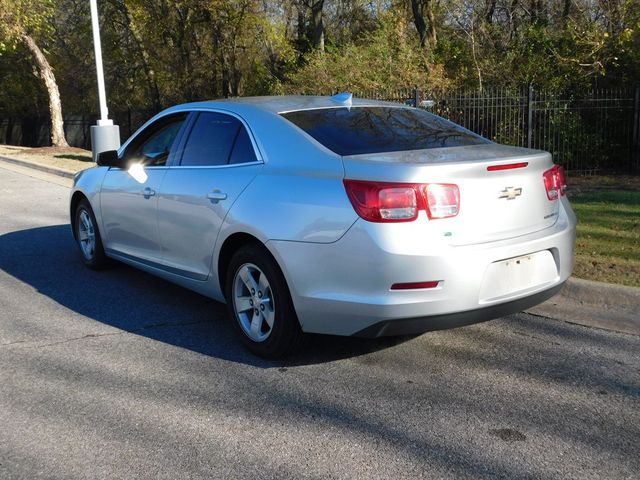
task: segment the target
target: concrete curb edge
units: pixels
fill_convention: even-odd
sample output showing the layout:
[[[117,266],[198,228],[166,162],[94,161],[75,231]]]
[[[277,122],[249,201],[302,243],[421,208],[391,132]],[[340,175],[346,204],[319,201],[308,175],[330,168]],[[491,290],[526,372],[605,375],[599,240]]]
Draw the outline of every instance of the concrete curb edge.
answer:
[[[586,304],[611,307],[622,308],[638,316],[640,322],[640,288],[593,281],[570,277],[561,292],[561,294],[576,301]]]
[[[592,327],[631,334],[640,335],[640,288],[605,283],[580,279],[572,277],[568,279],[560,293],[542,304],[527,310],[528,313]]]
[[[25,160],[12,158],[3,156],[0,156],[0,161],[14,164],[20,166],[34,169],[66,178],[73,179],[76,172],[55,167],[48,166],[44,165],[38,163]]]

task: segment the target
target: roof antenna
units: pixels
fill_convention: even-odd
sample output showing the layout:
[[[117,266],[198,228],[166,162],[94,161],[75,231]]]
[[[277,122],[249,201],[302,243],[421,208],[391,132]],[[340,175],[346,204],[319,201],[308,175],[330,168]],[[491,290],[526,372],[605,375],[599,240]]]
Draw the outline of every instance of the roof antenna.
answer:
[[[352,105],[352,100],[353,94],[348,92],[343,92],[334,95],[330,97],[330,100],[338,104],[345,106],[349,109]]]

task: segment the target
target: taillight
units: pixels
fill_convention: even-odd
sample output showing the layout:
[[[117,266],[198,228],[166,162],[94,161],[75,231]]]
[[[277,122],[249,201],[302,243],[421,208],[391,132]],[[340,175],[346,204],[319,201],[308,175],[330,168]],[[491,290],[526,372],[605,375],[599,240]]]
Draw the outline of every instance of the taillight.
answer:
[[[427,212],[430,219],[444,218],[456,216],[458,214],[460,203],[460,196],[458,186],[453,184],[428,184],[421,186],[427,201]]]
[[[452,217],[458,214],[460,203],[460,198],[458,186],[449,184],[422,184],[377,182],[354,180],[344,180],[346,192],[357,214],[363,219],[373,222],[404,222],[416,220],[419,210],[425,210],[431,219]]]
[[[548,199],[551,200],[557,200],[559,197],[564,195],[567,187],[566,176],[564,168],[558,165],[555,165],[551,168],[543,173],[543,179]]]

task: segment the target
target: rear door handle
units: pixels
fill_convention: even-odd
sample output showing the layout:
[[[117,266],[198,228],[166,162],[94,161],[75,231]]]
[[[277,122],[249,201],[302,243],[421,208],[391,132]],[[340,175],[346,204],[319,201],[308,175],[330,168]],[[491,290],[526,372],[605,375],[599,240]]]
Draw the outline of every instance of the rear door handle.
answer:
[[[222,200],[228,199],[227,198],[227,194],[220,191],[216,190],[207,194],[207,198],[213,202],[211,203],[216,203]]]
[[[156,193],[154,190],[148,187],[145,187],[142,193],[145,198],[148,198],[155,195]]]

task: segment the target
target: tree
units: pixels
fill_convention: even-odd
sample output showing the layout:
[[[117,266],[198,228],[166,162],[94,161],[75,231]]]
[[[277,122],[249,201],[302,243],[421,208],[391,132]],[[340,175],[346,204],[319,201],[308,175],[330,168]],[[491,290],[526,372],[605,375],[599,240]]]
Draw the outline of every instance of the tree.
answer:
[[[392,11],[384,14],[380,19],[380,26],[373,31],[365,33],[355,41],[337,48],[328,48],[324,54],[314,50],[307,55],[305,65],[292,75],[284,90],[290,93],[331,94],[336,89],[353,91],[359,95],[368,92],[392,91],[399,88],[416,85],[438,89],[448,86],[441,65],[430,63],[429,59],[417,45],[414,34],[405,21],[404,11]]]
[[[0,10],[0,38],[4,39],[0,47],[15,47],[16,43],[22,42],[31,53],[47,92],[49,100],[49,107],[51,119],[51,141],[53,146],[60,147],[68,147],[64,131],[60,93],[53,70],[42,50],[35,41],[35,35],[46,35],[48,23],[53,10],[54,4],[52,0],[42,0],[35,2],[28,0],[3,0]]]
[[[425,47],[427,43],[434,49],[437,45],[437,36],[436,23],[434,9],[434,0],[410,0],[414,23],[418,33],[421,47]]]
[[[311,10],[311,19],[312,41],[313,47],[323,53],[325,49],[325,40],[324,36],[325,30],[323,14],[324,0],[313,0],[308,5]]]

